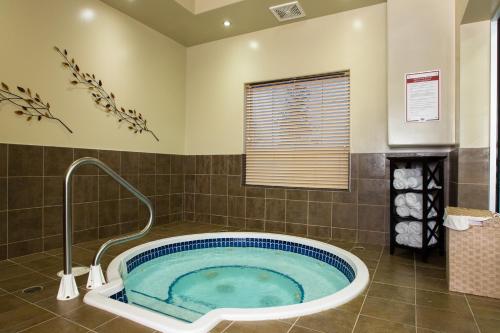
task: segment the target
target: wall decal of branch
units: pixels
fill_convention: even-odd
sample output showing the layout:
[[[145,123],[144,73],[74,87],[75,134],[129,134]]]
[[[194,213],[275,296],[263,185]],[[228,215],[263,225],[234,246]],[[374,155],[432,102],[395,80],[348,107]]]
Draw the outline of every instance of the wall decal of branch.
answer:
[[[7,84],[1,81],[0,94],[0,103],[7,102],[12,104],[19,108],[19,109],[13,112],[20,116],[25,116],[27,121],[31,121],[33,119],[40,121],[44,118],[54,120],[60,123],[67,130],[71,133],[73,132],[63,121],[52,113],[50,109],[50,103],[44,102],[38,93],[33,93],[29,88],[25,88],[18,86],[16,92],[12,91]]]
[[[116,105],[116,97],[112,92],[108,93],[103,87],[103,84],[101,80],[96,78],[95,74],[90,74],[82,71],[73,58],[70,58],[66,49],[61,50],[57,47],[53,48],[62,56],[64,60],[62,64],[71,71],[73,78],[70,84],[84,86],[89,90],[96,104],[103,108],[105,112],[113,114],[118,117],[118,122],[123,122],[127,123],[129,129],[135,133],[149,132],[158,142],[159,140],[153,131],[149,129],[147,121],[142,115],[135,110],[122,108]]]

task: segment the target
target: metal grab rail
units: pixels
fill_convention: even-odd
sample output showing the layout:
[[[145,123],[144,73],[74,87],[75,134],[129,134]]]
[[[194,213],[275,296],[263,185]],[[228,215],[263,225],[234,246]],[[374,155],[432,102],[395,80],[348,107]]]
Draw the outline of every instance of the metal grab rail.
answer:
[[[147,225],[140,231],[134,234],[120,237],[109,240],[102,244],[94,257],[89,275],[88,288],[96,288],[104,283],[104,279],[100,265],[101,258],[105,251],[111,246],[123,243],[140,238],[146,234],[152,228],[154,217],[154,211],[151,201],[112,169],[98,159],[89,157],[85,157],[74,161],[66,171],[64,187],[64,225],[63,229],[64,237],[64,274],[59,288],[58,299],[65,300],[74,298],[78,296],[78,292],[72,271],[72,181],[74,173],[80,166],[87,165],[95,165],[101,169],[124,187],[142,202],[146,205],[149,211],[149,219]]]

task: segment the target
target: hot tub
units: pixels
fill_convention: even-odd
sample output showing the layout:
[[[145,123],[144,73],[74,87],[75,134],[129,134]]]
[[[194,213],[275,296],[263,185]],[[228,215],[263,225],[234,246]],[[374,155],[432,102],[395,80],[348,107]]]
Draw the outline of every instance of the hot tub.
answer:
[[[110,312],[163,332],[207,332],[223,320],[249,321],[281,319],[311,314],[339,306],[358,296],[367,287],[369,275],[366,265],[351,253],[329,244],[305,238],[277,234],[244,232],[240,233],[211,233],[181,236],[159,240],[135,247],[117,256],[108,267],[107,276],[109,283],[86,294],[85,303]]]

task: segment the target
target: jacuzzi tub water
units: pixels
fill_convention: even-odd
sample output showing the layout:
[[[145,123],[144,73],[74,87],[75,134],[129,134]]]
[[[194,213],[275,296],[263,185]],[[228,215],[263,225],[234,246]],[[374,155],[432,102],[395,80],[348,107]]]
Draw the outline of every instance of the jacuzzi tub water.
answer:
[[[108,284],[87,294],[84,299],[86,303],[111,312],[164,332],[206,332],[222,320],[260,320],[286,318],[310,314],[343,304],[361,293],[368,283],[368,272],[366,266],[352,254],[328,244],[303,238],[281,235],[257,233],[218,233],[182,236],[156,241],[133,248],[115,258],[108,268]]]

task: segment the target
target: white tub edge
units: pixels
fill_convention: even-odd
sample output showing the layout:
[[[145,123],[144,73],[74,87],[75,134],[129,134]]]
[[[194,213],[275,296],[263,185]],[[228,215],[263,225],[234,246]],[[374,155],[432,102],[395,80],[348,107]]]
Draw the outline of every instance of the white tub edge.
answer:
[[[358,296],[365,290],[369,281],[369,273],[365,264],[353,254],[336,246],[318,241],[301,237],[278,234],[266,233],[238,232],[224,232],[220,233],[209,233],[186,235],[166,238],[139,245],[126,251],[114,258],[108,267],[107,272],[108,284],[87,293],[84,298],[84,303],[123,317],[162,332],[171,333],[203,333],[208,331],[224,320],[247,321],[282,319],[307,315],[334,308],[346,303]],[[307,245],[333,253],[347,261],[356,272],[356,277],[347,287],[331,295],[316,300],[294,305],[267,308],[245,309],[219,309],[211,311],[194,322],[189,324],[148,310],[110,299],[109,296],[123,289],[123,283],[120,273],[121,263],[131,258],[137,254],[163,245],[185,241],[205,239],[208,238],[266,238],[293,242]]]

